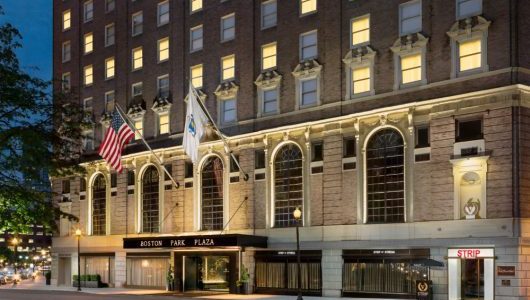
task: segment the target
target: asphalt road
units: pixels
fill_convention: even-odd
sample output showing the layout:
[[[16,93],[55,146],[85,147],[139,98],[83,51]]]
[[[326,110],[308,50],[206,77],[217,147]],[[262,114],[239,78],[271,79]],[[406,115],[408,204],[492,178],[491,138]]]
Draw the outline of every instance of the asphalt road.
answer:
[[[194,298],[189,298],[157,295],[159,296],[133,295],[104,295],[90,294],[78,292],[56,291],[23,290],[18,290],[0,289],[0,300],[71,300],[121,300],[129,299],[134,300],[166,300],[175,299],[190,300]]]

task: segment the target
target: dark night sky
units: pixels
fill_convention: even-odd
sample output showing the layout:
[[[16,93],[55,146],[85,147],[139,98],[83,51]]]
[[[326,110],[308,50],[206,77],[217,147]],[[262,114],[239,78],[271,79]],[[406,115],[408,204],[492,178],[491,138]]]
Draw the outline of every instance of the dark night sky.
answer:
[[[0,5],[3,9],[4,15],[0,17],[0,25],[7,22],[10,23],[18,29],[22,36],[22,48],[18,49],[17,53],[22,68],[32,75],[37,76],[45,80],[50,80],[52,75],[52,8],[53,0],[0,0]]]

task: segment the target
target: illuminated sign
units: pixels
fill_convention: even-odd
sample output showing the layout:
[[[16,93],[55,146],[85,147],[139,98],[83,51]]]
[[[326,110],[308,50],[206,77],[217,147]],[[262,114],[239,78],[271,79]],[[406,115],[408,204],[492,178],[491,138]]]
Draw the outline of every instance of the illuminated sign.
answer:
[[[245,247],[249,246],[263,248],[267,247],[267,237],[236,234],[227,234],[225,235],[173,236],[153,237],[129,238],[124,238],[123,243],[123,247],[126,249],[151,248],[188,248],[211,247],[223,247],[234,246]]]
[[[473,259],[482,258],[493,258],[494,256],[494,249],[488,248],[462,248],[460,249],[449,249],[448,252],[448,258]]]

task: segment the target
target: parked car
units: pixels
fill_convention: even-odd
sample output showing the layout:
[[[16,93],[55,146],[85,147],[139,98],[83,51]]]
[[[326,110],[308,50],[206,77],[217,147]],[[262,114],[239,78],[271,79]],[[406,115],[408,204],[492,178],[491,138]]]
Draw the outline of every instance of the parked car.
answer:
[[[12,273],[6,273],[5,276],[6,285],[8,283],[12,283],[14,279],[14,274]]]
[[[0,285],[5,285],[7,283],[5,278],[5,274],[4,273],[0,273]]]

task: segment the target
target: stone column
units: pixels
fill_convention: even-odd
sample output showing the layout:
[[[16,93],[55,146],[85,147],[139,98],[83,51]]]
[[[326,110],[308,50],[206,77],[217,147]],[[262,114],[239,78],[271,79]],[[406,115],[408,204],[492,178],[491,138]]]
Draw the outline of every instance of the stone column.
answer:
[[[342,250],[338,249],[333,249],[331,250],[322,250],[322,261],[321,265],[322,271],[322,296],[327,297],[341,297],[342,281],[342,273],[343,267]]]
[[[115,254],[114,267],[115,277],[114,275],[115,287],[116,287],[120,288],[125,286],[126,284],[126,252],[116,252]]]

